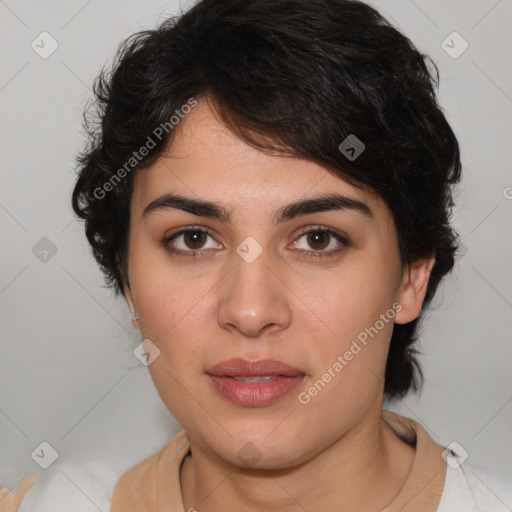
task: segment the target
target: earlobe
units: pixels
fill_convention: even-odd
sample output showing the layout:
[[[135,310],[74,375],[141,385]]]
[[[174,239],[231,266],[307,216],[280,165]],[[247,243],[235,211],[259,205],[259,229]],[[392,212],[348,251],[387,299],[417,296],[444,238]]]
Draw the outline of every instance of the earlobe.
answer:
[[[431,272],[435,262],[435,257],[433,253],[430,257],[424,258],[411,263],[405,270],[402,279],[398,301],[403,308],[395,315],[395,323],[400,324],[405,324],[417,318],[420,314],[427,289]]]
[[[123,285],[123,293],[128,306],[130,310],[130,316],[131,322],[134,328],[139,329],[139,325],[138,322],[139,318],[133,298],[130,287],[127,285]]]

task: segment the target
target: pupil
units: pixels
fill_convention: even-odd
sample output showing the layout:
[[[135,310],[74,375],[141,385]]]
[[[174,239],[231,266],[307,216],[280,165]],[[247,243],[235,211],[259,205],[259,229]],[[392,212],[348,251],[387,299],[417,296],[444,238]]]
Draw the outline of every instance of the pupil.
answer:
[[[317,232],[313,232],[308,235],[308,243],[315,249],[321,249],[325,248],[328,244],[329,238],[326,234],[325,232],[319,231],[315,231]],[[322,246],[318,247],[315,247],[315,244],[319,244],[318,243]],[[324,243],[321,242],[323,241]]]
[[[204,240],[205,234],[201,232],[197,231],[190,231],[185,234],[185,242],[188,247],[194,249],[200,248],[200,247],[204,242]],[[190,245],[187,240],[187,239],[191,240]]]

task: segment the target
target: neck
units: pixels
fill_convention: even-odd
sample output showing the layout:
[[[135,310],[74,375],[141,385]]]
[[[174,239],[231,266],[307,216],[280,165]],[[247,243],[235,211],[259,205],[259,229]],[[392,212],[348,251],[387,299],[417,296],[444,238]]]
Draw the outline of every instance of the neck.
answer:
[[[416,451],[399,438],[381,418],[381,408],[365,416],[362,420],[330,446],[302,464],[281,470],[247,469],[220,462],[191,442],[191,452],[182,465],[180,479],[185,510],[195,509],[205,512],[222,510],[226,512],[272,511],[291,512],[301,508],[310,512],[332,510],[343,512],[358,512],[362,510],[383,510],[397,496],[409,474]]]

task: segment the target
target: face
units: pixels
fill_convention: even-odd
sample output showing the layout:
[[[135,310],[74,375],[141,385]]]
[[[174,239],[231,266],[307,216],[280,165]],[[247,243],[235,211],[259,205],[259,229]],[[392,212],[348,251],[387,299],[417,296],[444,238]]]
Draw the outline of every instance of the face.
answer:
[[[306,160],[264,154],[241,141],[219,122],[206,103],[199,103],[180,125],[169,155],[134,176],[126,296],[130,307],[139,313],[136,325],[148,345],[161,351],[149,368],[159,394],[173,416],[187,430],[193,442],[231,464],[244,467],[246,450],[259,459],[257,467],[286,468],[310,459],[382,407],[384,369],[394,321],[403,324],[418,316],[433,261],[425,261],[401,272],[396,231],[390,211],[378,196],[354,187],[325,168]],[[218,364],[236,358],[249,362],[243,366]],[[264,360],[276,361],[259,365],[248,363]],[[332,195],[330,202],[317,200]],[[189,201],[176,201],[177,195]]]

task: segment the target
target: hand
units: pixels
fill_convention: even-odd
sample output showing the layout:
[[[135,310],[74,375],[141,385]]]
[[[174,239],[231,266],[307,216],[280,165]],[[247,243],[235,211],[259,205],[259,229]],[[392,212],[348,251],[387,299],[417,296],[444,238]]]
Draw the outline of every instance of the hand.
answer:
[[[8,489],[4,487],[0,488],[0,512],[16,512],[21,504],[26,494],[35,483],[39,475],[35,474],[24,477],[19,484],[17,489],[14,494],[10,493]]]

